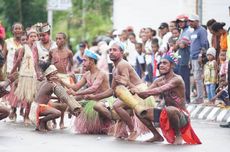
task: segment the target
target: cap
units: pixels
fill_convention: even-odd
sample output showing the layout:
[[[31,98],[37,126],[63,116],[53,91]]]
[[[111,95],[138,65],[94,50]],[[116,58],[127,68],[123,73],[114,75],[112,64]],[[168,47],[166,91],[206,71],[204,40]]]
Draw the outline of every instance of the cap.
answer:
[[[30,29],[26,30],[26,34],[29,35],[32,33],[36,33],[37,34],[38,33],[36,29],[32,28],[28,28]]]
[[[187,21],[188,20],[188,16],[184,14],[180,14],[182,15],[178,15],[176,18],[177,23],[179,21]]]
[[[181,57],[177,54],[179,53],[175,53],[170,51],[166,53],[162,58],[163,59],[165,59],[174,64],[177,64],[178,62],[178,58],[179,58]]]
[[[39,33],[45,33],[50,31],[51,30],[51,26],[47,23],[44,23],[39,29]]]
[[[200,17],[199,16],[195,14],[191,14],[188,19],[188,20],[193,21],[199,21],[200,19]]]
[[[98,60],[98,55],[95,53],[89,50],[85,50],[84,53],[84,55],[88,57],[93,59]]]
[[[191,42],[190,42],[189,38],[185,37],[181,37],[183,38],[179,39],[179,42],[184,43],[182,44],[190,45]]]
[[[167,27],[169,27],[167,23],[164,22],[160,24],[159,29],[169,28]]]
[[[119,46],[121,52],[122,50],[122,53],[125,49],[124,43],[123,45],[122,42],[116,41],[110,41],[109,46],[110,49],[113,45],[115,45]]]
[[[87,46],[83,43],[81,43],[80,42],[79,47],[85,47]]]
[[[216,57],[216,49],[212,47],[208,49],[206,55],[209,55],[207,54],[214,56],[212,57]]]
[[[47,76],[52,73],[57,71],[57,68],[53,65],[51,65],[45,70],[44,75]]]

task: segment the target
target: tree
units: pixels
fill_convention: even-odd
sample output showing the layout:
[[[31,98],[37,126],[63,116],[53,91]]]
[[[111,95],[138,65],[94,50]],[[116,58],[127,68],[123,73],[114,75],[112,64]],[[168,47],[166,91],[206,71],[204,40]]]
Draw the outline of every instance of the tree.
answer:
[[[0,11],[1,17],[0,17],[6,27],[10,27],[16,22],[20,22],[26,27],[30,26],[38,22],[46,22],[47,18],[46,5],[46,0],[2,0],[0,4]],[[11,29],[7,28],[8,31],[11,31],[9,30]]]
[[[60,12],[58,11],[54,13],[54,31],[53,33],[55,34],[61,30],[67,31],[66,32],[73,41],[72,42],[74,45],[83,40],[87,40],[91,43],[95,37],[99,35],[105,35],[106,33],[112,29],[112,23],[111,19],[112,13],[112,1],[110,0],[72,0],[73,6],[71,11],[69,12]]]

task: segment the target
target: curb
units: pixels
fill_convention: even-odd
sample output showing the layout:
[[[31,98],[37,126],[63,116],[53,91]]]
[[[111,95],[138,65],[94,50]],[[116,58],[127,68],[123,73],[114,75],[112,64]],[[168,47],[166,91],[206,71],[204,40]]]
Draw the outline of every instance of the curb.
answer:
[[[229,108],[225,108],[213,106],[202,105],[196,104],[189,104],[188,106],[187,104],[187,109],[190,113],[190,117],[193,119],[197,119],[204,120],[220,122],[230,122],[230,110]]]

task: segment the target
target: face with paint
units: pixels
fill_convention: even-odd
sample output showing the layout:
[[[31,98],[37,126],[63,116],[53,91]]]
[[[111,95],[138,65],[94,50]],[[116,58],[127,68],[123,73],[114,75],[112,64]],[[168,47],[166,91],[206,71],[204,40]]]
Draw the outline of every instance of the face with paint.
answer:
[[[41,41],[46,44],[47,43],[49,42],[50,38],[50,34],[47,32],[43,33],[40,33],[39,36]]]
[[[83,57],[83,61],[82,65],[83,63],[83,68],[85,71],[89,71],[93,63],[94,65],[93,61],[94,63],[94,61],[95,60],[88,57],[85,55]]]
[[[161,75],[165,75],[169,73],[172,69],[173,68],[173,64],[168,60],[163,58],[164,59],[161,59],[159,67],[159,71]]]
[[[66,41],[65,37],[62,33],[58,33],[56,36],[56,43],[59,48],[61,48],[65,46]]]

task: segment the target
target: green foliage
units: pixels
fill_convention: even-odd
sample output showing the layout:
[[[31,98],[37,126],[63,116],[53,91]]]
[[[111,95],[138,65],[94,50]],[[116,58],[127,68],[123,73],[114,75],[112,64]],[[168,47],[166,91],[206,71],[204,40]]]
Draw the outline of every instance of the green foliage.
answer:
[[[112,0],[72,0],[73,6],[71,10],[67,11],[54,11],[53,22],[53,31],[52,35],[54,39],[56,33],[61,31],[66,33],[69,35],[72,45],[76,44],[83,40],[88,40],[90,43],[97,35],[104,35],[111,30],[112,26],[111,16],[112,12]],[[38,22],[47,22],[47,15],[46,4],[47,0],[1,0],[0,7],[0,19],[7,30],[8,36],[10,32],[11,26],[16,22],[22,22],[25,27],[30,26]]]
[[[69,36],[71,41],[71,43],[73,46],[83,40],[87,40],[91,43],[95,37],[99,35],[106,35],[108,31],[112,30],[112,23],[111,19],[112,13],[112,1],[110,0],[72,0],[73,6],[72,10],[68,12],[55,12],[54,17],[54,29],[53,36],[58,32],[62,31],[66,32]],[[84,4],[84,10],[83,7],[83,2]]]
[[[3,22],[3,24],[6,28],[9,33],[11,28],[11,26],[16,22],[21,22],[26,27],[30,26],[38,22],[44,22],[47,20],[46,5],[46,0],[1,0],[0,9],[1,19]]]

